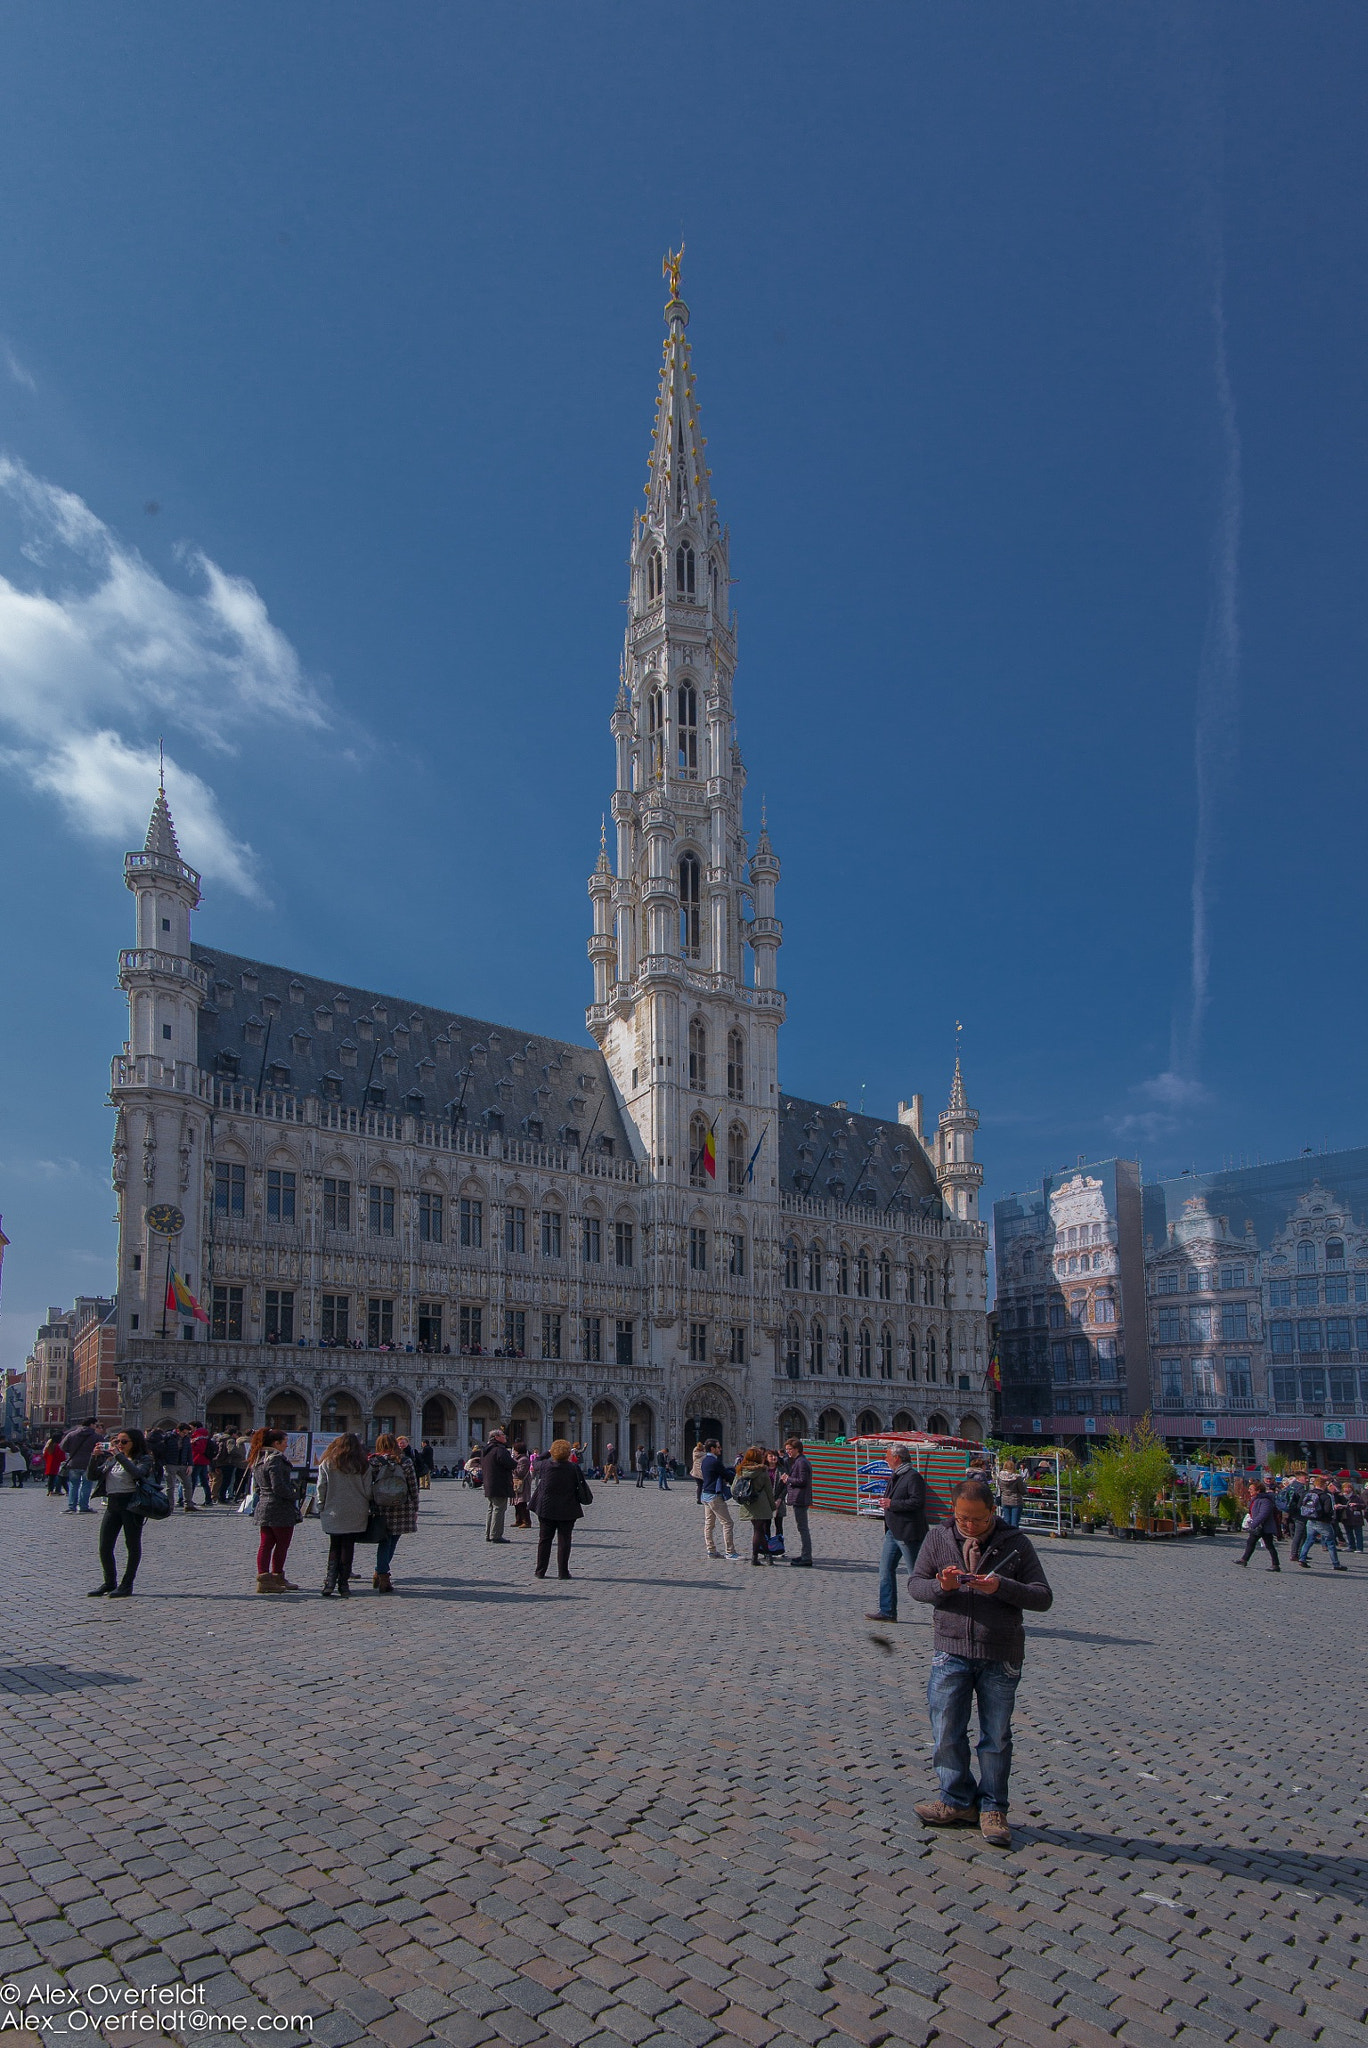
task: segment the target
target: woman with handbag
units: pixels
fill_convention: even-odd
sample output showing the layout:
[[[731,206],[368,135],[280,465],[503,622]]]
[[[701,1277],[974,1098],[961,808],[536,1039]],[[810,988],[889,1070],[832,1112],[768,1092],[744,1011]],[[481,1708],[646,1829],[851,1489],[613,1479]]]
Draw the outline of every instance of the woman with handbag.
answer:
[[[569,1560],[575,1522],[581,1518],[584,1506],[592,1504],[593,1497],[582,1472],[572,1461],[570,1441],[557,1438],[551,1445],[549,1458],[539,1461],[536,1486],[531,1505],[540,1523],[534,1576],[544,1578],[547,1573],[553,1539],[557,1547],[558,1577],[564,1580],[570,1579]]]
[[[750,1524],[752,1543],[752,1566],[773,1565],[774,1560],[769,1551],[770,1526],[774,1508],[774,1494],[764,1446],[754,1445],[745,1452],[738,1466],[733,1487],[733,1504],[739,1516]]]
[[[136,1498],[142,1485],[151,1482],[153,1459],[147,1452],[144,1434],[137,1428],[114,1433],[109,1450],[92,1459],[93,1493],[106,1503],[97,1540],[103,1584],[91,1590],[89,1597],[130,1597],[141,1559],[142,1535],[145,1511]],[[121,1579],[117,1575],[115,1547],[121,1532],[125,1547],[125,1568]]]
[[[384,1523],[386,1531],[379,1536],[373,1589],[382,1594],[392,1594],[391,1564],[400,1535],[416,1532],[418,1511],[418,1483],[412,1459],[403,1454],[401,1440],[392,1434],[384,1433],[378,1437],[371,1461],[372,1493],[373,1506]]]
[[[329,1551],[322,1597],[349,1597],[355,1544],[365,1532],[372,1512],[373,1482],[370,1462],[358,1436],[345,1432],[329,1442],[320,1460],[315,1497],[320,1520],[329,1540]]]
[[[256,1430],[251,1440],[249,1463],[253,1483],[254,1517],[260,1530],[257,1557],[257,1594],[272,1594],[300,1589],[285,1577],[285,1563],[295,1527],[300,1519],[293,1468],[285,1453],[286,1431],[268,1427]]]

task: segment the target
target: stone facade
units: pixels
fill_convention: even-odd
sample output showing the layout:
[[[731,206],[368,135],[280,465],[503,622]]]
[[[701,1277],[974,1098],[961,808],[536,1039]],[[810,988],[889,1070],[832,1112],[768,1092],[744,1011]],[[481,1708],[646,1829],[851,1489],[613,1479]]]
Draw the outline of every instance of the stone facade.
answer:
[[[158,793],[144,850],[126,857],[126,880],[137,901],[137,946],[120,957],[130,1008],[129,1042],[113,1064],[114,1178],[120,1201],[119,1362],[127,1414],[144,1422],[199,1413],[320,1428],[393,1426],[455,1444],[510,1420],[533,1442],[556,1433],[680,1453],[707,1427],[733,1447],[777,1430],[932,1425],[980,1436],[986,1427],[986,1259],[974,1131],[959,1066],[935,1133],[923,1133],[920,1097],[889,1121],[784,1095],[779,1076],[778,861],[763,818],[753,848],[743,825],[744,764],[734,732],[736,637],[725,534],[708,484],[683,302],[670,298],[644,511],[634,521],[625,650],[611,729],[614,746],[613,835],[590,878],[591,1046],[552,1040],[218,952],[190,938],[200,879],[181,858],[164,793]],[[202,1300],[208,1325],[164,1311],[169,1264]],[[155,1210],[180,1212],[174,1237],[148,1229]]]

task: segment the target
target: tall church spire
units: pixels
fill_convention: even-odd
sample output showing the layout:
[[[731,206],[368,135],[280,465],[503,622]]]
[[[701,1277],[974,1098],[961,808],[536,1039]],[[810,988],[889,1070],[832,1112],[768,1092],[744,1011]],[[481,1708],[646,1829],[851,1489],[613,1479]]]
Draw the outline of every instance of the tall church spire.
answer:
[[[735,621],[730,608],[729,541],[713,499],[687,332],[690,313],[679,293],[679,256],[671,252],[664,265],[669,288],[644,509],[635,516],[622,678],[611,720],[617,761],[612,807],[617,857],[610,868],[602,859],[592,878],[594,995],[587,1022],[607,1054],[647,1157],[686,1176],[694,1153],[691,1125],[702,1114],[723,1132],[722,1105],[756,1098],[771,1113],[776,1099],[776,1032],[785,1008],[775,969],[783,930],[773,911],[779,864],[767,839],[751,860],[743,827],[745,770],[734,727]],[[736,1144],[763,1140],[767,1121],[730,1111]],[[753,1174],[769,1176],[774,1169],[757,1157]]]
[[[158,855],[180,862],[181,855],[163,781],[159,787],[151,812],[144,850],[148,854]]]

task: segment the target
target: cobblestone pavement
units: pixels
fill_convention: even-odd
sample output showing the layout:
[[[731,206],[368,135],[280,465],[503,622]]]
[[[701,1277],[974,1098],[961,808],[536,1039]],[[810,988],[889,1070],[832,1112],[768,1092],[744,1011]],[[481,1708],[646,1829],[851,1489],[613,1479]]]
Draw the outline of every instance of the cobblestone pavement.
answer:
[[[96,1526],[33,1492],[0,1495],[11,1588],[0,1736],[0,1975],[12,1985],[201,1984],[210,2011],[315,2015],[313,2040],[659,2047],[868,2043],[1307,2043],[1361,2048],[1368,2000],[1363,1859],[1366,1571],[1240,1572],[1230,1540],[1133,1549],[1101,1538],[1043,1545],[1057,1603],[1029,1624],[1028,1664],[1019,1699],[1014,1851],[922,1830],[910,1807],[931,1791],[923,1693],[931,1636],[923,1609],[882,1630],[869,1626],[878,1527],[815,1514],[818,1569],[797,1574],[705,1560],[692,1488],[597,1488],[566,1585],[532,1580],[529,1536],[487,1547],[479,1498],[439,1480],[395,1559],[400,1598],[255,1597],[251,1525],[223,1510],[149,1528],[144,1573],[132,1602],[89,1602]],[[316,1589],[325,1544],[312,1522],[295,1536],[292,1575]]]

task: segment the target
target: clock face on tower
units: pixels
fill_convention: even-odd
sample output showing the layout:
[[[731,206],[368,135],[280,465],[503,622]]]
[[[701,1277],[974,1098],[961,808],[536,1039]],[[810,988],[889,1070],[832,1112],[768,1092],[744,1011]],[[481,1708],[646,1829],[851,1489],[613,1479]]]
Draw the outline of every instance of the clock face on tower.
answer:
[[[173,1204],[156,1204],[146,1212],[146,1222],[149,1230],[160,1235],[175,1236],[181,1233],[186,1225],[183,1212]]]

